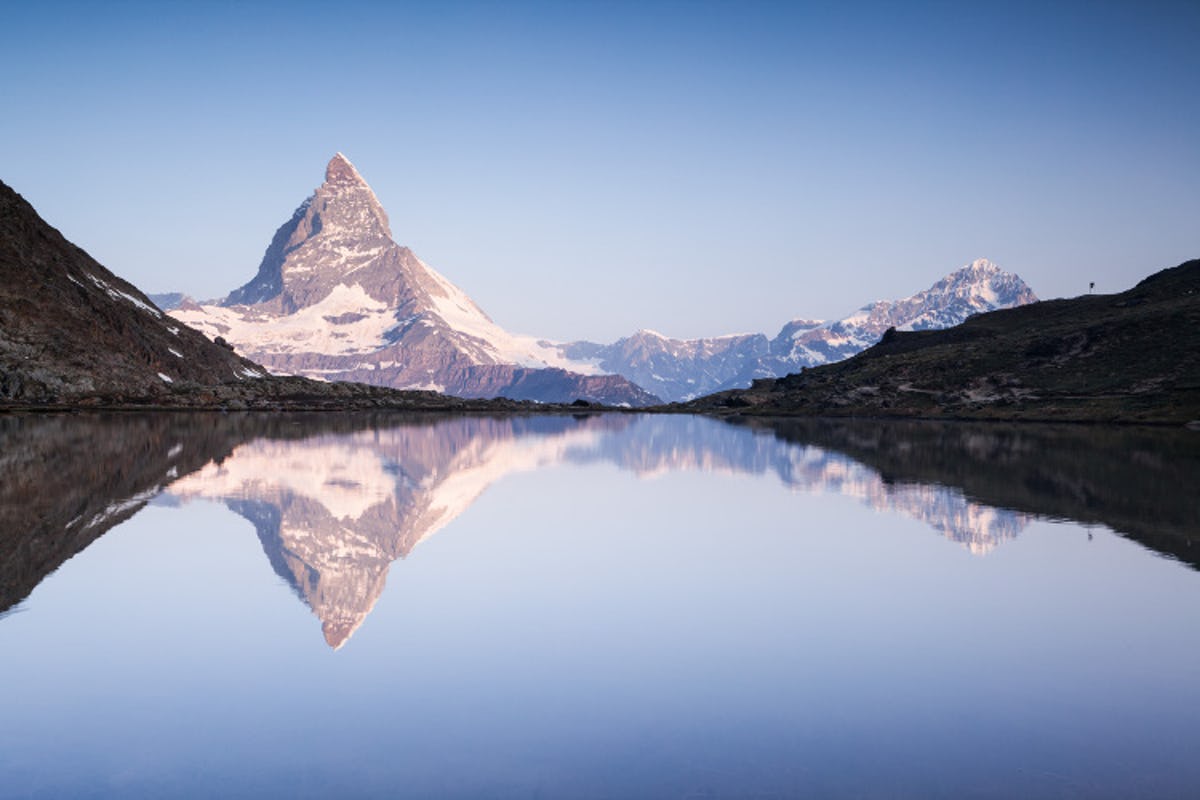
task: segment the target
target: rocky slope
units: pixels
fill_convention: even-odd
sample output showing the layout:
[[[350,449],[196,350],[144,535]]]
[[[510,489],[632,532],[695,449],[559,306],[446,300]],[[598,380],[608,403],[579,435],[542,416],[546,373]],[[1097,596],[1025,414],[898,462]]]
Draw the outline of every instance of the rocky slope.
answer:
[[[976,316],[953,328],[939,331],[887,331],[879,344],[843,362],[810,369],[778,379],[758,380],[749,390],[718,393],[677,407],[683,410],[765,414],[866,415],[1175,423],[1200,420],[1200,259],[1154,274],[1126,292],[1044,302]]]
[[[1004,271],[987,259],[979,259],[946,276],[928,289],[902,300],[874,302],[839,320],[827,322],[799,319],[788,322],[773,339],[763,334],[744,334],[698,339],[673,339],[647,329],[608,345],[577,341],[561,347],[566,358],[591,360],[604,370],[614,372],[673,402],[727,389],[748,387],[753,379],[780,376],[803,368],[842,360],[876,343],[887,329],[924,330],[951,327],[978,313],[1036,302],[1035,294],[1018,276]]]
[[[601,374],[593,365],[565,360],[554,346],[528,337],[513,335],[492,321],[465,293],[393,240],[388,217],[372,190],[346,158],[339,153],[328,163],[324,182],[277,231],[254,278],[218,303],[200,305],[185,301],[170,313],[214,337],[223,336],[239,351],[275,372],[400,388],[434,390],[464,397],[504,397],[551,402],[570,402],[578,398],[611,404],[648,405],[658,399],[619,376]]]
[[[253,382],[264,374],[260,367],[163,314],[144,294],[106,269],[48,225],[20,195],[0,182],[0,402],[51,403],[103,396],[151,398],[171,396],[174,388],[187,384],[213,386]]]

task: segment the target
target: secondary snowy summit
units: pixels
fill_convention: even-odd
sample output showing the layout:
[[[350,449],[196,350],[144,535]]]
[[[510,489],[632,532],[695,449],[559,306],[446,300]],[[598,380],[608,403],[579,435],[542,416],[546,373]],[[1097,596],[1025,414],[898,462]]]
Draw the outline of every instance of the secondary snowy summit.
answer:
[[[733,388],[747,388],[755,378],[778,377],[809,367],[843,360],[875,344],[890,326],[902,330],[920,330],[951,327],[978,313],[1037,302],[1035,294],[1020,278],[985,259],[978,259],[947,275],[928,289],[901,300],[874,302],[837,321],[795,319],[785,324],[774,339],[760,333],[677,340],[646,329],[607,345],[580,341],[563,346],[563,356],[591,360],[604,370],[620,374],[664,399],[676,401]]]

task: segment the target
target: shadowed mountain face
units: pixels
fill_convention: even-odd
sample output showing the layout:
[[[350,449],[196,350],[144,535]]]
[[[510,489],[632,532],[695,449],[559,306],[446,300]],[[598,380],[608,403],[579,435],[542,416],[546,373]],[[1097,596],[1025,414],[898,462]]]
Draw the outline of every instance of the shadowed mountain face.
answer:
[[[320,619],[325,640],[336,649],[362,624],[383,592],[390,565],[449,524],[493,484],[507,475],[565,464],[612,464],[644,478],[675,470],[772,476],[793,490],[851,495],[869,506],[919,520],[980,556],[1019,535],[1032,518],[1045,517],[1103,524],[1149,547],[1200,567],[1189,538],[1200,528],[1200,507],[1191,488],[1200,483],[1200,434],[1147,431],[757,419],[748,427],[699,417],[600,415],[596,416],[420,417],[390,414],[324,415],[158,415],[23,417],[0,418],[0,611],[24,598],[45,575],[164,490],[175,502],[202,498],[221,502],[253,524],[271,566]]]

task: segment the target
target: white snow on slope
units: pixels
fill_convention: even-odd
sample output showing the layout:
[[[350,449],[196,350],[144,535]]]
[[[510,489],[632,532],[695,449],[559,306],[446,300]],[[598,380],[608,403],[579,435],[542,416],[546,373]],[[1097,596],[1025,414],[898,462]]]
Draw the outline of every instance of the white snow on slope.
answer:
[[[299,443],[259,441],[240,446],[220,464],[214,462],[170,485],[170,493],[180,499],[205,498],[275,501],[294,495],[310,498],[325,507],[335,519],[357,521],[369,508],[391,497],[395,480],[387,472],[378,454],[331,437],[321,437]]]
[[[279,316],[259,312],[252,307],[207,305],[197,309],[175,309],[170,315],[212,337],[222,336],[242,352],[251,355],[259,353],[347,355],[371,353],[392,346],[384,335],[404,321],[383,303],[371,298],[361,286],[339,284],[320,302],[287,315]],[[435,316],[445,322],[453,334],[469,337],[497,363],[539,368],[556,367],[582,374],[602,374],[595,360],[582,361],[565,358],[556,344],[530,336],[514,335],[495,323],[463,292],[434,270],[422,264],[443,294],[429,293],[434,309],[422,313],[421,317]],[[361,315],[361,319],[345,322],[330,322],[345,315]]]
[[[127,293],[114,288],[105,281],[89,273],[85,273],[85,276],[89,278],[96,286],[104,291],[114,299],[122,299],[157,318],[161,318],[162,314],[158,309],[150,305]],[[71,278],[74,282],[78,284],[78,282]]]
[[[417,259],[444,294],[429,293],[434,305],[434,313],[456,331],[484,342],[488,351],[496,358],[497,363],[515,364],[528,367],[556,367],[582,374],[601,374],[598,365],[591,361],[579,361],[566,358],[559,352],[558,345],[530,336],[512,334],[494,322],[460,289],[435,270]]]
[[[310,352],[339,355],[370,353],[387,344],[383,335],[397,324],[394,313],[384,304],[373,299],[359,286],[338,285],[321,302],[285,316],[258,314],[243,307],[204,306],[200,309],[181,309],[171,312],[177,319],[202,331],[211,338],[222,336],[245,352],[305,353]],[[346,314],[361,314],[363,318],[348,323],[332,324],[326,317],[336,318]]]

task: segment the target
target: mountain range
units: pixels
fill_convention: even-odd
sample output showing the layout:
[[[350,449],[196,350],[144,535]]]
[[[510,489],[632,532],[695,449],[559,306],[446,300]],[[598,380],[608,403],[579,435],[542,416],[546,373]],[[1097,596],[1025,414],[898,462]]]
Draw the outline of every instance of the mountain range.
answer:
[[[339,153],[327,164],[324,181],[275,234],[253,279],[220,300],[197,303],[177,293],[153,296],[176,318],[210,335],[228,340],[239,352],[277,372],[327,380],[355,381],[406,389],[428,389],[464,397],[506,397],[555,403],[581,399],[616,405],[644,406],[660,400],[681,400],[847,357],[872,345],[889,327],[918,330],[951,326],[978,312],[1035,302],[1037,297],[1018,277],[981,258],[956,271],[928,289],[903,300],[874,302],[837,321],[792,320],[773,338],[754,333],[682,341],[646,329],[608,345],[584,341],[562,343],[514,334],[492,321],[466,293],[394,241],[387,214],[370,187],[346,157]]]
[[[1176,424],[1200,427],[1200,259],[1156,272],[1125,292],[1048,301],[977,315],[950,329],[918,331],[888,330],[876,345],[844,361],[811,368],[785,377],[757,379],[749,389],[715,393],[675,407],[680,411],[772,415],[921,417]]]
[[[807,367],[843,360],[876,343],[887,329],[920,330],[954,327],[974,314],[1036,302],[1038,298],[1020,278],[985,259],[978,259],[944,277],[928,289],[901,300],[873,302],[836,321],[794,319],[785,324],[773,339],[759,333],[692,339],[675,339],[647,329],[607,345],[578,341],[562,346],[562,353],[571,358],[591,360],[604,370],[618,373],[669,401],[678,401],[732,388],[747,388],[754,379],[786,375]]]

